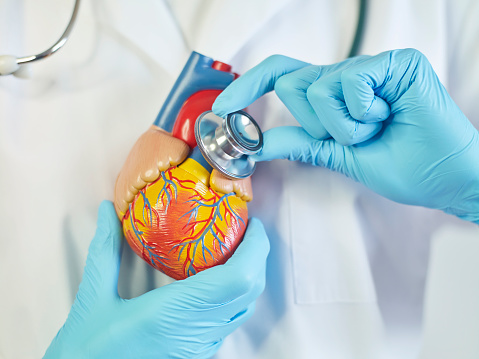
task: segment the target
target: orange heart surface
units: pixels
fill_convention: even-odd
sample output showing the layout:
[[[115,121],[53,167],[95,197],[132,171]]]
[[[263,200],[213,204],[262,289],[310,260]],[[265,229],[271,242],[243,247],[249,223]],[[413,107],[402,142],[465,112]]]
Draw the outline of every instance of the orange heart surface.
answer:
[[[150,265],[175,279],[183,279],[213,266],[224,263],[234,252],[241,241],[247,225],[248,212],[246,203],[234,193],[225,194],[218,193],[209,187],[209,172],[195,160],[189,158],[179,166],[170,168],[160,174],[157,180],[145,186],[136,196],[122,220],[125,237],[132,249]]]

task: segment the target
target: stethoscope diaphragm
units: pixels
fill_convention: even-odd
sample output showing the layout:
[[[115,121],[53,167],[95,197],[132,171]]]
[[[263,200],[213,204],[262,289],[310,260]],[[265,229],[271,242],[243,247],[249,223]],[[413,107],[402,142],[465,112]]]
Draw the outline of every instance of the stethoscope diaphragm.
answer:
[[[195,136],[198,147],[206,160],[211,166],[229,178],[238,179],[249,177],[254,172],[256,165],[250,156],[259,152],[263,146],[263,135],[257,123],[250,115],[243,111],[237,111],[227,115],[225,119],[216,115],[212,111],[207,111],[199,116],[195,124]]]

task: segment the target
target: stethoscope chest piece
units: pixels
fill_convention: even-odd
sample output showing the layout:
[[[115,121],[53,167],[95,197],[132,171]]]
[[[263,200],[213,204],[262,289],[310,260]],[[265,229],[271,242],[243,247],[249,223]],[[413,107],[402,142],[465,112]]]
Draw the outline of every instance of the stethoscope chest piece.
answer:
[[[248,177],[254,172],[256,165],[250,156],[259,152],[263,146],[263,135],[257,123],[250,115],[243,111],[238,111],[230,114],[224,119],[216,115],[212,112],[208,111],[199,116],[195,124],[195,136],[198,147],[205,158],[211,166],[226,176],[233,179],[239,179]]]

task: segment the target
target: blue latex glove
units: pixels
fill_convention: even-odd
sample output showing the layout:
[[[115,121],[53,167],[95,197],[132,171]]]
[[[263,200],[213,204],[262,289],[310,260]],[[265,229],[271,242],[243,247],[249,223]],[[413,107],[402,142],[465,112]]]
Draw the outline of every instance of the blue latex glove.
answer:
[[[273,89],[302,126],[275,128],[265,133],[265,145],[262,154],[256,157],[257,161],[286,158],[323,166],[342,173],[364,184],[376,192],[397,202],[439,209],[467,220],[479,223],[479,137],[478,132],[456,105],[440,82],[425,56],[413,49],[386,52],[373,57],[356,57],[331,66],[314,66],[281,56],[274,56],[264,61],[231,84],[217,99],[213,107],[215,113],[222,115],[247,106],[260,96]]]
[[[244,239],[233,255],[226,263],[201,272],[191,277],[154,290],[134,299],[126,300],[119,297],[117,288],[122,246],[122,231],[112,203],[105,201],[100,205],[97,231],[91,243],[82,281],[76,298],[66,322],[52,342],[44,358],[209,358],[218,350],[224,338],[249,318],[253,313],[255,300],[263,290],[265,283],[265,264],[269,249],[269,242],[260,221],[254,218],[250,220]]]

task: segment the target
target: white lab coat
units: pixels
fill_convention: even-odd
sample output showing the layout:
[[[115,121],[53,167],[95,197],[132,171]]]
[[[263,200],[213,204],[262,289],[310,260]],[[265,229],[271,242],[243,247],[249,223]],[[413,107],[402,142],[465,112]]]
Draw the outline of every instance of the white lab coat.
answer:
[[[192,49],[231,65],[241,74],[271,54],[279,53],[320,65],[341,61],[349,51],[357,18],[358,5],[356,0],[254,0],[232,1],[84,0],[75,30],[64,50],[34,66],[32,79],[0,78],[0,192],[1,204],[0,285],[0,358],[39,358],[65,320],[77,290],[90,241],[94,233],[97,208],[102,199],[112,199],[114,181],[134,141],[150,126]],[[263,220],[271,241],[266,290],[257,302],[255,315],[227,339],[215,358],[284,359],[466,358],[479,358],[479,268],[476,263],[479,249],[477,226],[436,211],[396,204],[380,197],[351,180],[321,168],[283,161],[259,164],[253,179],[255,198],[249,206],[250,214]],[[473,123],[479,128],[479,113],[475,105],[479,97],[479,5],[477,1],[415,0],[391,1],[371,0],[361,54],[374,54],[394,48],[414,47],[425,53],[455,100]],[[57,39],[67,22],[74,1],[46,0],[0,0],[0,52],[20,55],[41,52]],[[118,289],[123,297],[132,297],[171,281],[149,267],[125,247]],[[297,123],[272,93],[249,107],[263,129]]]

